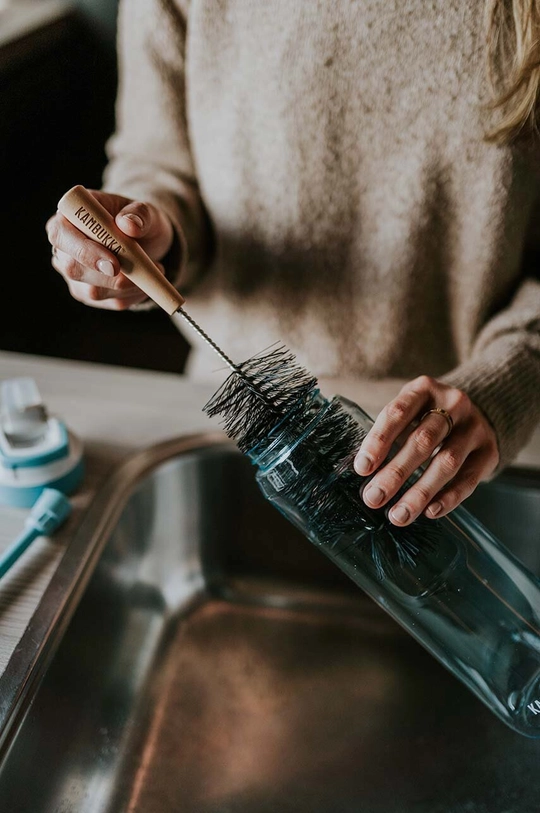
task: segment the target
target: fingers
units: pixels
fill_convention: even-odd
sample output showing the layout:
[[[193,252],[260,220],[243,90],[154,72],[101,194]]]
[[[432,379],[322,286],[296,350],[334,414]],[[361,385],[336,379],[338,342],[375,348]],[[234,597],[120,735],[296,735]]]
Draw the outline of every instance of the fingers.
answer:
[[[442,506],[437,505],[440,501],[437,496],[445,486],[453,481],[460,473],[464,465],[478,444],[478,438],[474,431],[470,432],[466,429],[462,429],[452,437],[452,443],[438,452],[422,475],[400,499],[396,505],[391,509],[389,515],[394,524],[403,525],[413,521],[431,505],[432,509],[428,516],[432,518],[442,514]]]
[[[364,491],[363,498],[370,507],[377,507],[392,498],[409,478],[433,453],[446,437],[448,428],[445,420],[436,415],[428,415],[409,436],[405,444],[388,463],[370,482]],[[471,450],[466,449],[465,453]]]
[[[99,243],[88,238],[59,213],[58,213],[47,222],[46,229],[49,241],[53,247],[53,266],[68,279],[94,284],[98,273],[97,279],[102,280],[107,277],[113,277],[120,272],[120,265],[116,256]]]
[[[146,295],[126,277],[122,273],[113,278],[96,270],[84,267],[77,262],[68,254],[62,251],[56,250],[53,255],[51,262],[53,266],[64,278],[67,283],[71,293],[77,300],[96,307],[106,307],[102,303],[108,299],[128,300],[132,303],[144,301]]]
[[[98,190],[89,190],[96,199],[115,217],[116,225],[127,235],[137,240],[152,260],[157,261],[161,260],[171,247],[173,236],[173,230],[172,223],[162,210],[150,203],[134,201],[122,196]]]
[[[120,210],[115,219],[117,225],[126,235],[137,240],[148,255],[155,260],[160,260],[168,251],[173,241],[173,228],[171,222],[161,210],[150,204],[139,202],[131,202]]]
[[[109,269],[102,264],[104,261],[100,260],[96,263],[97,267],[86,267],[76,260],[66,252],[55,248],[51,260],[52,267],[61,274],[67,282],[72,281],[85,283],[89,285],[97,286],[112,290],[122,289],[128,285],[131,289],[135,286],[123,275],[110,275]]]
[[[365,476],[376,470],[387,458],[393,442],[408,429],[411,433],[395,456],[378,470],[361,495],[370,508],[381,508],[404,489],[408,479],[420,466],[425,465],[425,470],[413,485],[403,493],[389,512],[390,521],[401,526],[409,524],[422,513],[431,518],[444,515],[470,494],[478,482],[491,474],[498,462],[497,441],[493,430],[480,410],[473,404],[465,393],[424,376],[406,385],[397,397],[384,409],[365,439],[355,460],[355,471]],[[411,423],[436,406],[446,410],[452,418],[454,427],[448,438],[448,423],[442,414],[430,413],[413,429]]]
[[[88,238],[58,212],[45,224],[49,241],[53,247],[52,265],[64,278],[73,297],[89,306],[115,310],[123,310],[146,300],[146,296],[122,273],[117,256],[97,242]],[[155,207],[150,204],[135,202],[123,197],[103,192],[92,191],[93,195],[115,216],[118,227],[128,236],[138,240],[145,251],[156,261],[166,253],[170,247],[173,235],[172,226],[167,217]],[[164,272],[163,265],[156,263]]]
[[[436,495],[436,499],[432,500],[424,513],[429,518],[440,518],[453,510],[464,500],[471,495],[479,483],[490,475],[494,468],[491,456],[488,452],[478,451],[469,456],[457,475],[451,482],[450,486]]]
[[[418,386],[413,382],[402,389],[397,398],[390,402],[382,411],[376,420],[372,428],[364,440],[354,462],[355,471],[364,477],[376,470],[388,455],[393,444],[399,436],[421,412],[425,410],[430,396],[430,384],[418,380]]]
[[[68,286],[71,296],[78,301],[88,306],[108,310],[123,311],[146,300],[146,295],[134,286],[132,290],[114,294],[100,287],[77,282],[68,282]]]

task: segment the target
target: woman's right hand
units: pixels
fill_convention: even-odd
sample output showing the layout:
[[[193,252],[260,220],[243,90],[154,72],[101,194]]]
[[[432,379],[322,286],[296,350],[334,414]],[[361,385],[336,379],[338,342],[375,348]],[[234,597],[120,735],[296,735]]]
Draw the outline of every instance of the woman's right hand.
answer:
[[[52,247],[52,266],[64,277],[73,298],[89,306],[120,311],[145,301],[147,297],[132,281],[122,274],[117,256],[97,242],[88,238],[58,212],[46,224],[47,235]],[[169,252],[173,239],[173,227],[168,217],[159,209],[152,204],[134,201],[122,196],[104,192],[91,190],[91,194],[112,214],[119,229],[128,236],[137,240],[148,255],[163,270],[159,262]]]

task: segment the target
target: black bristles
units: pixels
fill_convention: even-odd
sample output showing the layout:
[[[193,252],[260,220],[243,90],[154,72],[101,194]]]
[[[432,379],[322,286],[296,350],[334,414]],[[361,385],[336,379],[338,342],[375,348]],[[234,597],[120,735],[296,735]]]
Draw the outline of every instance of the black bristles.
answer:
[[[285,347],[277,347],[269,352],[257,355],[238,365],[236,371],[230,374],[222,386],[203,408],[209,416],[222,415],[225,433],[237,442],[239,449],[245,453],[264,440],[275,426],[295,408],[301,410],[311,393],[316,389],[317,380],[296,363],[295,357]]]
[[[359,493],[366,480],[355,473],[352,465],[355,454],[365,436],[364,430],[337,398],[329,402],[318,395],[317,380],[298,364],[293,354],[283,347],[278,347],[240,363],[203,409],[211,416],[222,415],[225,432],[234,439],[242,452],[262,454],[278,436],[282,446],[290,447],[287,475],[279,485],[279,500],[290,505],[304,518],[311,538],[342,565],[357,567],[364,556],[373,563],[376,576],[381,579],[395,570],[416,566],[424,550],[433,550],[438,534],[437,523],[420,516],[411,527],[399,528],[390,523],[384,509],[374,510],[365,505]]]

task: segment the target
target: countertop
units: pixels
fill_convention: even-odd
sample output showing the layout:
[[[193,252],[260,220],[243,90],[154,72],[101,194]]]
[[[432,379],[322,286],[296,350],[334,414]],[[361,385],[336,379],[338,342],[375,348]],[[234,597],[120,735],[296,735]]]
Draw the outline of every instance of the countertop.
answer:
[[[144,448],[172,437],[215,429],[218,425],[202,413],[202,407],[227,374],[217,372],[215,384],[196,384],[178,375],[0,352],[0,379],[24,376],[35,378],[50,412],[62,417],[70,428],[83,439],[86,451],[87,472],[83,486],[73,500],[74,514],[53,539],[38,539],[0,583],[0,675],[5,668],[59,562],[64,550],[93,494],[105,481],[108,473],[126,457]],[[386,402],[396,394],[402,382],[395,380],[380,381],[323,381],[320,386],[325,394],[339,392],[357,401],[368,413],[375,415]],[[0,549],[6,548],[22,528],[26,512],[20,509],[0,508]],[[540,468],[540,428],[515,463],[520,466]]]

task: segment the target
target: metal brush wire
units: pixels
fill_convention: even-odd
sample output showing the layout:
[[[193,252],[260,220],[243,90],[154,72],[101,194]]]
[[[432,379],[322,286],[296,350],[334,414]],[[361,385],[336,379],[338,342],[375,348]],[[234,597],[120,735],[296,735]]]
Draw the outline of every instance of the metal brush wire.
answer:
[[[206,333],[185,310],[183,307],[179,307],[176,313],[180,314],[183,318],[211,348],[225,363],[231,370],[238,373],[238,367],[210,337]]]

